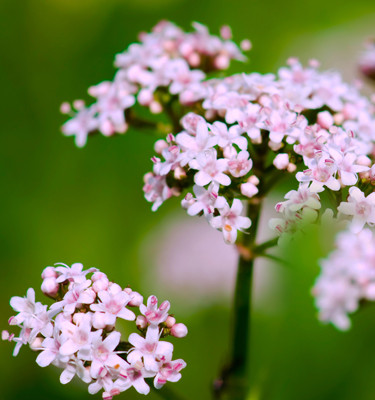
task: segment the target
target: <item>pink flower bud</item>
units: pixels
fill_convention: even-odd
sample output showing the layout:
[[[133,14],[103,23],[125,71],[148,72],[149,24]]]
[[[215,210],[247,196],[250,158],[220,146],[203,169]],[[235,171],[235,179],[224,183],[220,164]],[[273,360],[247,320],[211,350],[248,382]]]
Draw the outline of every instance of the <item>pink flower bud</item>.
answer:
[[[285,169],[288,167],[289,163],[289,155],[285,153],[281,153],[277,155],[273,161],[273,164],[276,168],[280,170]]]
[[[83,109],[85,106],[85,102],[82,100],[75,100],[73,103],[74,108],[77,110]]]
[[[56,272],[54,267],[46,267],[43,271],[41,277],[42,275],[42,279],[51,278],[57,278],[57,272]]]
[[[176,323],[171,329],[171,335],[178,338],[181,338],[186,336],[188,332],[187,326],[181,323]]]
[[[163,110],[163,109],[160,103],[156,101],[152,101],[149,106],[150,110],[151,113],[156,114],[160,114]]]
[[[138,102],[142,105],[145,106],[149,106],[153,100],[154,99],[152,90],[147,89],[142,89],[139,93],[137,97]]]
[[[225,40],[229,40],[232,39],[232,33],[231,28],[227,25],[223,25],[220,29],[220,33],[221,37]]]
[[[333,124],[334,123],[334,119],[330,112],[326,111],[324,111],[317,114],[317,121],[320,126],[325,129],[329,129]]]
[[[130,293],[131,299],[128,304],[129,306],[134,307],[139,307],[143,302],[143,296],[138,293],[139,292],[132,291],[131,295]]]
[[[60,107],[60,112],[63,114],[69,114],[71,111],[71,107],[69,103],[65,102],[63,102]]]
[[[140,315],[136,317],[136,326],[140,329],[144,329],[148,326],[148,322],[146,318],[144,316]]]
[[[295,164],[291,163],[289,163],[287,167],[287,171],[290,173],[292,173],[296,171],[297,167]]]
[[[249,51],[252,47],[252,45],[250,41],[251,40],[245,39],[243,40],[242,40],[240,44],[240,48],[244,51]]]
[[[42,292],[47,295],[52,297],[56,295],[59,289],[59,285],[54,277],[45,278],[42,284],[41,287]]]
[[[103,290],[107,290],[109,285],[109,281],[107,277],[104,278],[100,279],[99,279],[94,282],[92,286],[93,290],[98,293],[99,292]]]
[[[241,184],[240,188],[241,192],[241,194],[249,198],[250,198],[257,194],[259,190],[258,189],[255,185],[250,182],[246,182],[248,183]]]
[[[190,54],[187,60],[189,64],[193,67],[198,67],[201,61],[200,55],[198,53],[194,52]]]
[[[253,185],[257,186],[260,182],[257,176],[253,175],[249,177],[248,182],[253,184]]]
[[[222,70],[227,69],[229,66],[230,60],[227,54],[221,54],[215,58],[214,63],[215,68]]]
[[[107,278],[106,274],[102,272],[98,271],[96,272],[92,275],[91,280],[94,282],[101,279]]]
[[[154,149],[157,154],[161,154],[163,150],[168,148],[168,144],[165,140],[161,139],[159,140],[157,140],[154,145]]]
[[[1,339],[4,341],[8,341],[10,337],[10,335],[8,331],[4,330],[3,330],[1,334]]]
[[[168,328],[172,328],[176,323],[176,319],[174,317],[170,316],[168,316],[165,322],[165,323]]]

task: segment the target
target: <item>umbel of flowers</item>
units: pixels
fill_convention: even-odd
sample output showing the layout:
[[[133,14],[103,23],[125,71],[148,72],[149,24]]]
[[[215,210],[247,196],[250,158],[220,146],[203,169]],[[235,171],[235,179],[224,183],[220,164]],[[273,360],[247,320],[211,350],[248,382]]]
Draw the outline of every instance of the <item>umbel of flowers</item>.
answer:
[[[252,227],[251,214],[259,214],[259,204],[279,179],[288,176],[296,181],[296,188],[285,195],[285,201],[278,203],[275,208],[279,216],[270,220],[269,225],[280,236],[280,240],[287,240],[307,222],[315,222],[328,212],[334,220],[346,220],[349,225],[349,234],[355,235],[375,223],[375,206],[372,193],[375,180],[374,153],[375,127],[374,102],[360,94],[358,85],[346,84],[336,71],[319,71],[319,63],[313,59],[306,67],[293,57],[275,74],[244,73],[221,78],[210,78],[206,75],[214,70],[227,68],[231,59],[244,60],[238,47],[231,40],[230,28],[222,27],[221,38],[209,35],[207,29],[196,23],[194,33],[184,33],[172,23],[161,22],[148,34],[140,34],[141,43],[131,45],[127,51],[116,56],[116,64],[119,68],[112,82],[104,82],[89,90],[98,100],[87,108],[82,107],[63,127],[64,134],[75,136],[78,145],[84,144],[88,135],[96,130],[104,134],[122,133],[124,129],[117,129],[110,111],[115,109],[124,121],[126,117],[138,127],[139,122],[130,111],[134,104],[148,107],[152,113],[165,111],[171,119],[170,131],[167,136],[156,141],[152,171],[145,175],[144,194],[155,212],[164,201],[174,196],[181,196],[181,203],[189,215],[203,215],[212,227],[222,231],[225,242],[240,245],[245,240],[238,236],[238,231],[247,232]],[[338,287],[331,285],[332,290],[314,289],[321,319],[332,322],[341,329],[349,325],[343,318],[336,318],[338,311],[326,312],[328,297],[331,292],[330,308],[352,311],[358,306],[343,306],[341,301],[336,301]],[[372,43],[361,59],[362,70],[368,74],[374,49]],[[250,42],[243,41],[241,48],[250,49]],[[324,268],[319,287],[323,285],[326,274]],[[106,126],[111,126],[110,130],[103,129],[103,120]],[[248,209],[246,214],[243,205],[245,201]],[[345,289],[340,297],[345,301]]]
[[[169,314],[170,304],[167,300],[159,305],[156,296],[150,296],[145,306],[142,296],[128,287],[124,289],[117,284],[109,281],[106,275],[95,268],[83,270],[83,264],[75,263],[70,267],[64,264],[58,264],[54,267],[47,267],[42,274],[42,292],[55,301],[50,307],[36,301],[34,288],[28,289],[26,297],[12,297],[10,303],[16,314],[9,319],[9,325],[21,328],[18,336],[7,331],[2,331],[2,338],[16,343],[13,354],[17,356],[22,345],[27,345],[38,354],[36,361],[39,366],[44,367],[53,365],[61,369],[60,382],[65,384],[71,381],[74,376],[78,376],[82,381],[88,384],[89,393],[94,394],[103,389],[102,398],[108,400],[132,387],[141,394],[149,394],[150,388],[145,379],[152,378],[154,387],[160,390],[168,381],[175,382],[181,378],[180,371],[187,365],[182,359],[172,360],[173,346],[170,342],[161,339],[169,336],[182,337],[186,336],[188,330],[184,324],[176,322],[175,318]],[[133,323],[135,332],[125,338],[116,328],[116,322],[119,318]]]

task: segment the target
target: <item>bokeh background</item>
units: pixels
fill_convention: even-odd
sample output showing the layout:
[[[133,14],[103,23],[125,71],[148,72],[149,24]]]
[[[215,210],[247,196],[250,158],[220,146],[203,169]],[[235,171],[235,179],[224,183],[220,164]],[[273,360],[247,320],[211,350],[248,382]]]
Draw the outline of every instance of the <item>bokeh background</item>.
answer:
[[[28,287],[39,288],[41,269],[56,262],[79,262],[101,268],[111,278],[124,286],[128,284],[145,295],[156,294],[161,300],[168,298],[178,319],[189,326],[189,336],[176,343],[175,356],[184,358],[188,364],[182,380],[173,387],[189,399],[210,399],[210,385],[226,358],[230,327],[230,298],[235,268],[235,253],[222,243],[220,236],[197,219],[187,218],[175,198],[153,214],[142,193],[142,176],[149,169],[153,146],[153,137],[131,130],[126,135],[109,139],[97,136],[90,140],[84,149],[76,149],[72,139],[61,136],[59,128],[64,121],[58,110],[62,101],[86,97],[87,86],[112,78],[114,54],[126,48],[141,30],[148,30],[161,19],[170,19],[187,29],[193,20],[207,24],[215,34],[223,23],[232,26],[235,39],[250,38],[254,44],[248,65],[234,64],[232,71],[274,72],[291,54],[306,60],[313,57],[320,58],[323,67],[341,69],[349,81],[356,78],[356,62],[362,41],[369,35],[375,35],[375,2],[371,0],[342,1],[252,0],[215,1],[211,0],[0,0],[0,17],[1,142],[0,151],[1,212],[0,245],[1,270],[0,313],[0,330],[7,328],[7,319],[11,314],[9,299],[12,295],[24,295]],[[369,307],[355,315],[353,328],[345,334],[318,322],[310,290],[319,271],[317,261],[332,248],[332,235],[312,229],[306,238],[297,240],[288,251],[289,267],[263,264],[257,266],[252,338],[251,392],[249,400],[332,400],[373,399],[375,390],[375,307]],[[65,386],[58,383],[58,371],[53,367],[42,369],[35,364],[35,354],[23,347],[18,358],[11,357],[13,345],[0,343],[0,400],[95,399],[87,393],[85,385],[75,381]],[[125,399],[139,399],[143,397],[132,390],[120,395]],[[158,394],[150,394],[149,399],[158,399]]]

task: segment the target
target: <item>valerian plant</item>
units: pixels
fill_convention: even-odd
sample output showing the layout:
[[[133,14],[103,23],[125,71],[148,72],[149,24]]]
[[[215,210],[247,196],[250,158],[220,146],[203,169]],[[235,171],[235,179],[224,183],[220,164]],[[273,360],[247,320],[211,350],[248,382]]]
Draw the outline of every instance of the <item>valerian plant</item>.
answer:
[[[250,41],[244,39],[239,47],[232,41],[230,27],[222,27],[220,37],[211,35],[205,26],[195,23],[193,32],[186,33],[172,23],[163,21],[156,25],[150,33],[140,33],[140,41],[116,56],[115,64],[118,69],[113,80],[91,87],[88,93],[97,100],[88,107],[82,100],[62,104],[61,111],[72,116],[61,128],[66,136],[73,136],[78,147],[84,146],[89,136],[99,132],[106,137],[125,133],[129,128],[152,130],[159,136],[155,143],[151,171],[145,174],[143,190],[154,212],[169,198],[178,197],[189,215],[204,217],[213,229],[221,231],[225,242],[238,248],[239,260],[233,306],[233,327],[231,348],[227,364],[219,373],[214,385],[214,397],[235,400],[246,400],[249,390],[248,349],[250,326],[252,278],[255,259],[267,257],[283,262],[269,250],[279,244],[293,239],[295,233],[304,231],[305,224],[323,221],[338,222],[344,231],[337,237],[337,249],[321,262],[322,271],[313,288],[320,319],[344,330],[350,327],[349,314],[356,311],[363,300],[375,300],[375,237],[371,229],[375,222],[375,107],[372,101],[361,95],[357,86],[344,83],[340,74],[334,71],[321,72],[317,60],[311,60],[306,67],[293,57],[275,74],[244,73],[223,77],[218,71],[226,70],[232,60],[245,61],[244,51],[251,49]],[[20,314],[10,319],[10,324],[21,326],[21,334],[17,338],[5,331],[3,338],[17,342],[15,353],[26,342],[39,353],[37,361],[41,367],[51,363],[64,369],[61,382],[65,383],[76,374],[89,384],[90,394],[104,388],[103,398],[108,399],[132,386],[141,393],[147,394],[150,388],[144,379],[154,376],[154,386],[159,389],[167,381],[177,381],[185,364],[182,360],[172,361],[172,346],[159,339],[169,334],[179,337],[186,336],[187,328],[168,315],[169,302],[157,307],[157,298],[150,297],[145,307],[139,294],[109,283],[105,275],[93,270],[83,272],[75,267],[48,267],[43,274],[43,291],[57,301],[50,308],[34,302],[34,291],[29,289],[27,298],[12,297],[11,306]],[[262,206],[271,189],[284,177],[296,184],[275,207],[277,215],[268,222],[276,236],[259,244],[257,233]],[[141,314],[136,319],[140,334],[133,333],[123,343],[114,327],[116,318],[135,320],[135,314],[126,307],[139,307]],[[373,77],[373,51],[372,47],[361,59],[361,71]],[[160,391],[165,398],[179,398],[175,395]],[[91,280],[85,278],[86,273],[93,273]]]

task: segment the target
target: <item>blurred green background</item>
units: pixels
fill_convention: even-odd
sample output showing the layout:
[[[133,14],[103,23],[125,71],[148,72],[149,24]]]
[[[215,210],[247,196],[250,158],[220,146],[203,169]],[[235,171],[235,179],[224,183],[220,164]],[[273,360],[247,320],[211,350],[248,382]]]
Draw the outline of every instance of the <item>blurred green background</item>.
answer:
[[[289,55],[324,58],[323,67],[345,68],[348,77],[356,75],[347,65],[354,66],[359,46],[365,35],[375,34],[375,4],[374,0],[340,1],[286,1],[234,0],[230,1],[194,0],[0,0],[0,73],[2,97],[1,120],[0,172],[2,191],[0,242],[1,268],[0,329],[6,329],[10,314],[9,299],[12,295],[24,295],[28,287],[39,288],[41,269],[58,261],[69,263],[80,261],[86,266],[97,266],[123,286],[129,285],[148,296],[151,292],[164,299],[168,290],[168,277],[161,276],[159,286],[153,289],[145,276],[153,270],[153,257],[143,258],[144,239],[172,213],[180,219],[179,200],[173,200],[153,214],[142,193],[142,176],[149,169],[153,146],[152,137],[130,130],[126,136],[109,139],[99,136],[92,138],[84,149],[76,149],[71,138],[64,138],[58,129],[65,119],[58,112],[62,101],[85,97],[88,86],[113,77],[113,55],[127,47],[141,30],[148,30],[161,19],[170,19],[187,29],[193,20],[207,24],[215,34],[221,24],[230,24],[236,39],[250,38],[254,45],[248,65],[233,65],[233,71],[249,71],[274,72]],[[346,334],[317,322],[310,290],[319,271],[316,261],[330,250],[330,240],[313,230],[308,237],[298,241],[289,252],[292,267],[282,267],[262,307],[255,306],[252,335],[251,400],[373,399],[375,388],[375,307],[369,307],[354,317],[354,327]],[[230,321],[230,302],[226,294],[207,301],[203,299],[189,312],[189,299],[169,298],[176,316],[190,327],[188,337],[176,343],[175,357],[184,358],[188,364],[182,380],[173,387],[191,399],[210,399],[210,384],[226,358]],[[42,369],[35,364],[35,354],[23,347],[18,358],[11,357],[13,345],[0,343],[0,400],[92,399],[85,386],[76,380],[65,387],[58,383],[58,371],[53,367]],[[120,398],[138,399],[143,397],[131,389]],[[158,394],[150,394],[149,399],[158,399]]]

